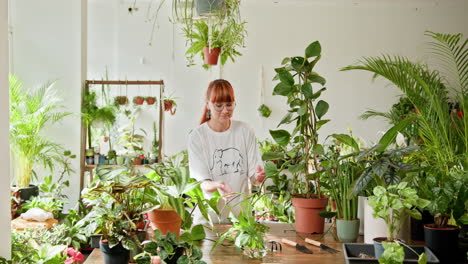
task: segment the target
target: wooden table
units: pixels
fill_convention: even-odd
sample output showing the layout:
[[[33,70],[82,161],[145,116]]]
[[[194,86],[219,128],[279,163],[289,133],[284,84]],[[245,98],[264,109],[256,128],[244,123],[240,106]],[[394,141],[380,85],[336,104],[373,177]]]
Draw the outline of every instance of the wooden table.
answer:
[[[309,238],[319,240],[321,235],[297,234],[294,229],[294,225],[278,223],[266,224],[270,227],[270,231],[265,239],[280,242],[282,238],[286,238],[304,245],[313,251],[313,254],[307,254],[299,252],[294,248],[284,244],[283,243],[281,252],[270,252],[261,260],[251,259],[244,255],[233,246],[218,246],[215,250],[211,252],[211,248],[214,242],[206,240],[200,243],[204,255],[203,260],[210,264],[222,264],[253,263],[259,264],[276,263],[304,264],[309,263],[334,264],[344,264],[345,260],[342,250],[342,243],[335,241],[330,232],[326,234],[324,238],[320,240],[324,244],[341,251],[339,253],[332,254],[315,247],[304,242],[303,238]],[[87,264],[102,264],[102,256],[99,249],[95,249],[85,262]],[[221,231],[225,230],[230,226],[224,225],[217,225],[216,228]],[[207,230],[207,238],[216,239],[215,234]],[[357,240],[362,242],[362,236]],[[329,227],[327,223],[326,229]]]

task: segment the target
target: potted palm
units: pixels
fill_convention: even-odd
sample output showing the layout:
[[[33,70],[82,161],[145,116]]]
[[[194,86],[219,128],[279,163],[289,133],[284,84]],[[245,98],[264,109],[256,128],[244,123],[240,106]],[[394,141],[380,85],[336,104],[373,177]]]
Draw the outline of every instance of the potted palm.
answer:
[[[49,127],[63,120],[63,119],[71,113],[61,111],[63,107],[53,88],[54,83],[48,83],[32,91],[26,91],[23,87],[21,82],[14,76],[10,74],[9,78],[10,102],[10,141],[16,170],[15,175],[17,188],[21,188],[20,195],[22,200],[29,200],[31,195],[38,196],[38,190],[37,186],[30,186],[31,179],[34,174],[35,165],[40,164],[45,168],[53,170],[56,164],[60,163],[62,159],[63,148],[58,144],[50,140],[41,133],[45,127]]]
[[[426,238],[437,238],[425,242],[442,261],[453,262],[453,255],[451,249],[457,249],[457,227],[449,224],[448,220],[452,217],[460,224],[460,220],[468,209],[465,202],[468,198],[468,181],[466,175],[466,169],[468,165],[468,155],[466,155],[468,147],[468,116],[464,114],[451,114],[449,101],[456,101],[461,112],[466,113],[468,109],[467,79],[461,76],[468,75],[467,59],[463,56],[467,53],[466,42],[461,34],[445,34],[426,32],[432,41],[431,46],[434,50],[434,57],[441,59],[442,67],[448,70],[443,72],[432,70],[424,63],[415,63],[404,57],[398,56],[387,56],[366,58],[358,65],[346,67],[342,70],[367,70],[390,81],[401,90],[416,110],[409,115],[415,122],[419,140],[417,144],[421,146],[421,150],[411,158],[421,167],[420,175],[417,179],[421,197],[431,200],[431,204],[427,208],[435,218],[434,225],[425,226]],[[433,231],[438,235],[431,235]]]
[[[296,231],[306,233],[323,233],[324,227],[324,218],[318,215],[319,211],[324,211],[327,204],[328,198],[321,193],[318,169],[319,158],[324,152],[323,146],[318,141],[318,130],[330,120],[323,118],[329,107],[328,103],[318,99],[326,89],[324,85],[326,80],[314,71],[314,67],[321,57],[321,44],[316,41],[306,47],[304,57],[298,56],[285,58],[282,63],[282,67],[275,69],[277,74],[275,79],[280,81],[274,88],[273,94],[286,97],[289,108],[288,113],[281,121],[278,126],[295,122],[295,126],[292,133],[285,130],[270,130],[270,134],[279,145],[286,146],[292,142],[296,144],[298,151],[297,155],[298,159],[294,165],[288,164],[282,166],[294,172],[301,172],[295,176],[293,189],[294,195],[292,202],[295,208],[296,222]],[[313,85],[317,86],[314,90]]]

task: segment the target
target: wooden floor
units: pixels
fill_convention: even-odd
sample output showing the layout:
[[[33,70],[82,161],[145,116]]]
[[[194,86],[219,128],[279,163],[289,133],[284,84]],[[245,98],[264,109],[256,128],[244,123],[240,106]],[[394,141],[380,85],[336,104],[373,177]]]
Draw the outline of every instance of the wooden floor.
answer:
[[[263,259],[259,260],[250,259],[244,255],[233,246],[219,246],[213,251],[210,250],[214,242],[206,240],[200,244],[204,254],[203,260],[210,264],[258,263],[282,263],[301,264],[310,263],[333,264],[344,264],[345,261],[342,250],[342,243],[336,242],[330,233],[327,233],[324,238],[319,240],[324,244],[341,251],[334,254],[329,253],[311,245],[305,243],[303,238],[312,238],[318,241],[322,235],[297,234],[294,230],[294,225],[274,223],[269,225],[270,231],[267,235],[266,240],[271,240],[280,242],[282,238],[287,238],[305,246],[313,251],[313,254],[307,254],[299,252],[294,248],[284,244],[283,243],[281,252],[269,252]],[[101,252],[96,248],[84,263],[89,264],[103,264]],[[221,225],[215,227],[221,231],[225,230],[229,226]],[[207,231],[207,238],[215,239],[215,234]],[[358,241],[363,241],[361,236]]]

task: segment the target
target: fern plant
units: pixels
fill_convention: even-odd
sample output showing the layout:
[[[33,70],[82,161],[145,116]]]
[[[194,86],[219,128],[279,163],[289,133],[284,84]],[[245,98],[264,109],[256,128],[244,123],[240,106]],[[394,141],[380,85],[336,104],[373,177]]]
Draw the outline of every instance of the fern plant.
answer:
[[[23,88],[22,83],[13,75],[9,75],[10,104],[10,141],[16,169],[16,184],[18,188],[28,187],[32,176],[35,175],[34,168],[35,164],[40,164],[44,167],[52,171],[56,164],[62,164],[62,158],[63,148],[58,144],[52,141],[42,134],[44,128],[49,127],[58,123],[71,113],[61,111],[65,108],[61,105],[61,101],[53,88],[54,82],[48,83],[34,90],[28,91]]]
[[[415,179],[420,186],[421,196],[432,201],[428,208],[435,217],[437,226],[446,226],[450,217],[458,219],[467,211],[465,202],[468,198],[468,180],[466,176],[466,171],[468,167],[468,116],[464,113],[468,112],[468,57],[467,40],[460,34],[442,34],[427,31],[426,35],[432,38],[430,45],[436,58],[440,58],[439,70],[433,70],[425,63],[415,63],[404,57],[386,55],[378,57],[371,57],[365,58],[357,65],[345,67],[341,70],[365,70],[373,73],[374,77],[382,77],[388,80],[401,90],[414,106],[415,111],[408,117],[417,124],[417,132],[422,150],[413,154],[413,162],[417,163],[422,169],[419,178]],[[450,101],[454,101],[459,108],[459,114],[451,114]],[[404,120],[395,126],[400,130],[412,123]]]

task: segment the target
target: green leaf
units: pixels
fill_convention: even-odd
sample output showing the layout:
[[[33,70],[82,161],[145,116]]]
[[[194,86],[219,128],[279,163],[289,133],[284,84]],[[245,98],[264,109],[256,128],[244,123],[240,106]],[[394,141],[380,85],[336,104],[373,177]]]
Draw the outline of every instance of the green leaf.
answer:
[[[357,194],[361,191],[364,190],[368,183],[373,179],[373,175],[372,168],[367,168],[361,175],[356,182],[356,183],[353,190],[355,194]]]
[[[278,73],[279,78],[281,82],[289,86],[295,85],[294,84],[294,79],[290,72],[286,71],[288,70],[283,70]]]
[[[275,87],[273,91],[273,95],[278,95],[287,96],[293,89],[293,87],[282,82],[279,82]]]
[[[401,177],[396,173],[395,168],[391,167],[387,167],[387,169],[384,174],[383,177],[386,185],[392,185],[397,184],[401,182]]]
[[[302,104],[301,104],[299,109],[297,113],[298,113],[299,116],[302,116],[307,113],[308,107],[307,109],[307,104],[306,102],[302,102]]]
[[[305,169],[305,165],[303,164],[297,164],[293,165],[290,165],[288,168],[289,171],[294,174],[295,173],[302,171]]]
[[[427,255],[423,252],[420,256],[419,254],[418,263],[419,264],[427,264]]]
[[[321,100],[317,103],[316,108],[316,112],[317,116],[319,119],[326,114],[329,108],[329,104],[326,102],[322,100]]]
[[[266,152],[262,154],[262,160],[266,161],[271,160],[279,160],[284,159],[284,154],[281,152]]]
[[[316,213],[320,216],[324,218],[332,218],[336,216],[337,214],[337,212],[327,211],[323,211]]]
[[[326,81],[326,79],[316,73],[313,73],[309,75],[307,79],[311,82],[314,83],[318,83],[322,85],[322,86],[325,85]]]
[[[273,177],[277,175],[278,174],[278,170],[276,166],[277,165],[270,161],[267,161],[265,165],[265,173],[267,177]]]
[[[283,65],[289,63],[291,60],[291,58],[287,57],[283,59],[281,63]]]
[[[308,58],[313,57],[320,56],[321,52],[321,46],[319,42],[317,41],[316,41],[308,45],[305,51],[305,56]]]
[[[330,136],[336,139],[340,142],[343,143],[348,146],[352,147],[355,151],[359,151],[359,146],[353,137],[346,134],[332,134]]]
[[[314,93],[313,95],[312,85],[310,83],[306,83],[304,84],[303,84],[301,88],[301,92],[304,94],[305,98],[309,99],[313,99],[313,97]]]
[[[287,113],[283,118],[280,123],[279,123],[277,127],[278,127],[283,124],[288,124],[292,122],[292,113]]]
[[[327,119],[324,119],[317,121],[316,126],[317,131],[319,129],[325,124],[331,121],[332,120]]]
[[[372,171],[377,175],[382,178],[387,171],[390,163],[388,160],[389,159],[382,159],[378,160],[372,164]]]
[[[323,155],[325,153],[324,150],[323,146],[320,144],[315,144],[313,147],[312,152],[317,155]]]
[[[320,98],[321,93],[327,89],[325,87],[321,89],[312,95],[312,99],[314,100],[318,98],[319,96]]]
[[[291,65],[295,71],[301,72],[305,71],[306,65],[306,60],[302,57],[293,57],[291,60]]]
[[[199,225],[194,226],[191,231],[192,237],[193,240],[196,241],[200,240],[205,239],[206,235],[205,231],[202,225],[201,224],[197,224]]]
[[[270,130],[270,135],[272,136],[276,143],[277,143],[282,146],[284,146],[288,145],[291,136],[289,132],[285,130]]]
[[[378,152],[382,152],[391,144],[395,141],[397,134],[410,125],[413,121],[413,119],[405,119],[400,122],[387,131],[382,137],[379,141],[379,143],[377,143],[381,146],[377,149]]]

